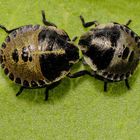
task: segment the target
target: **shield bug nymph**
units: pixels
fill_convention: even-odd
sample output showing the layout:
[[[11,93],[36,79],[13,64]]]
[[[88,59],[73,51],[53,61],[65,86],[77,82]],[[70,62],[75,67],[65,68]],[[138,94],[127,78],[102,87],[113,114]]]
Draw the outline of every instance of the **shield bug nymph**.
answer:
[[[80,37],[79,44],[81,50],[84,58],[85,63],[90,66],[91,70],[91,71],[84,70],[76,73],[74,74],[70,74],[69,77],[74,78],[87,74],[94,77],[104,81],[104,91],[107,91],[107,83],[110,82],[117,82],[122,80],[126,80],[125,81],[127,88],[131,88],[129,86],[128,79],[133,73],[137,66],[139,62],[140,50],[140,40],[138,35],[127,26],[130,24],[131,20],[130,20],[124,25],[117,23],[114,22],[106,24],[100,24],[96,21],[93,21],[85,23],[84,17],[80,16],[80,18],[84,27],[88,27],[94,24],[95,24],[95,28],[89,29],[91,30],[87,32]]]
[[[48,92],[55,87],[60,83],[61,79],[68,75],[73,64],[77,62],[79,58],[79,51],[78,47],[73,44],[68,35],[65,31],[57,28],[56,25],[46,20],[44,11],[42,11],[42,20],[45,26],[39,25],[28,25],[17,28],[16,29],[8,30],[4,26],[0,25],[0,28],[4,30],[5,32],[9,34],[6,38],[0,49],[0,60],[1,66],[4,70],[5,74],[14,82],[21,85],[19,92],[15,95],[18,95],[22,93],[23,89],[28,88],[39,88],[46,87],[45,98],[47,101],[48,97]]]

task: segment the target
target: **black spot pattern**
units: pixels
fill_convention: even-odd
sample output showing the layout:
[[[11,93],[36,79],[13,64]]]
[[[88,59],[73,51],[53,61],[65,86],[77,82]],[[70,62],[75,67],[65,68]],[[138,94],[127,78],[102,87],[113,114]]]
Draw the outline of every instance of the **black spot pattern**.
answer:
[[[0,50],[0,55],[4,54],[3,53],[3,50],[1,48]]]
[[[35,81],[31,81],[31,86],[33,87],[37,87],[38,85]]]
[[[29,61],[28,60],[28,51],[25,46],[24,48],[23,46],[22,51],[22,60],[25,62]]]
[[[107,75],[107,79],[108,77],[109,79],[113,77],[113,74],[111,73]]]
[[[25,87],[29,87],[29,82],[26,80],[23,81],[23,86]]]
[[[130,30],[126,27],[125,30],[128,34]]]
[[[6,48],[6,44],[4,42],[2,45],[3,50],[4,49]]]
[[[98,70],[102,70],[108,67],[114,55],[114,51],[116,51],[112,48],[110,48],[106,50],[100,50],[100,47],[96,45],[92,45],[91,47],[90,45],[88,51],[83,54],[87,56],[92,60],[93,64],[95,64],[97,66]]]
[[[137,45],[138,47],[139,49],[140,47],[140,43],[139,41]]]
[[[129,60],[127,61],[132,62],[134,58],[134,51],[132,51],[129,57]]]
[[[5,74],[7,75],[9,72],[8,68],[5,68],[4,71]]]
[[[3,62],[3,57],[4,56],[0,55],[0,64],[4,63]]]
[[[124,74],[121,74],[120,76],[120,80],[123,80],[124,78]]]
[[[122,55],[120,54],[118,55],[119,59]]]
[[[5,40],[5,42],[8,42],[6,43],[10,42],[10,37],[8,35]]]
[[[4,55],[3,57],[5,58],[2,60],[6,61],[6,56]]]
[[[13,81],[14,80],[14,76],[11,72],[9,75],[9,78]]]
[[[45,77],[49,80],[52,81],[59,77],[62,71],[68,71],[70,68],[70,66],[65,54],[58,55],[52,54],[41,54],[39,59],[40,63],[41,70],[44,77]]]
[[[139,38],[137,35],[135,38],[135,42],[138,42]]]
[[[32,60],[32,56],[30,56],[29,59],[30,63]]]
[[[17,63],[19,59],[18,52],[17,48],[16,50],[15,48],[14,51],[12,53],[12,59]]]
[[[108,73],[109,72],[103,72],[103,74],[105,77]]]
[[[126,59],[128,56],[129,52],[129,48],[127,47],[126,47],[123,52],[122,57],[122,59]]]
[[[17,84],[21,84],[21,79],[17,77],[15,81]]]
[[[1,64],[1,67],[4,68],[5,66],[5,64]]]
[[[123,31],[124,31],[124,27],[120,25],[120,29]]]
[[[130,36],[134,38],[135,34],[132,30],[130,34],[132,35]]]

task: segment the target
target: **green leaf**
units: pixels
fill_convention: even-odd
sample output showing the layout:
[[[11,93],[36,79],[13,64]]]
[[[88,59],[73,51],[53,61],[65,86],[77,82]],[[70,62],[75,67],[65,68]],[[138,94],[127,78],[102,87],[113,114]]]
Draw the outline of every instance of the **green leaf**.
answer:
[[[44,101],[44,89],[25,90],[21,96],[17,97],[15,95],[20,87],[15,84],[6,77],[1,68],[0,71],[0,139],[3,140],[75,140],[136,140],[140,139],[140,72],[140,68],[140,66],[129,80],[130,82],[131,90],[127,90],[123,81],[116,83],[110,83],[108,86],[108,93],[103,93],[103,82],[89,76],[85,76],[75,79],[64,78],[61,84],[50,92],[48,102]],[[64,29],[69,34],[72,39],[75,35],[79,36],[88,30],[83,28],[79,19],[79,15],[83,15],[86,21],[98,20],[101,23],[106,23],[111,21],[115,21],[124,24],[130,19],[133,21],[130,26],[130,28],[140,35],[140,1],[138,0],[133,1],[129,0],[125,1],[119,0],[114,1],[110,0],[56,0],[19,0],[0,0],[0,23],[10,29],[29,24],[39,24],[43,25],[41,21],[41,10],[45,10],[47,19],[50,21],[55,23],[58,27]],[[0,44],[4,41],[6,34],[3,30],[0,29]],[[73,71],[85,68],[79,65],[74,67]]]

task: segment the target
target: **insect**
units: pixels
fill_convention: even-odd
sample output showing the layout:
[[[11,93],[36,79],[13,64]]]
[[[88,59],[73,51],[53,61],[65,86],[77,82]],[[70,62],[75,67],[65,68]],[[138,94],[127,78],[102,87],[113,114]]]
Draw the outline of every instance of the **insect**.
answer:
[[[46,20],[45,13],[46,12],[42,11],[42,20],[45,26],[37,25],[28,25],[17,28],[16,29],[8,30],[2,25],[0,25],[0,28],[4,30],[5,32],[9,34],[6,38],[4,43],[2,43],[2,47],[0,49],[0,60],[1,66],[4,70],[4,72],[10,79],[16,83],[22,85],[16,96],[20,95],[24,89],[42,88],[46,87],[45,96],[45,100],[49,99],[48,98],[48,92],[55,87],[60,83],[61,79],[68,75],[73,64],[77,62],[79,58],[79,51],[78,47],[73,44],[68,35],[64,30],[58,29],[56,25]]]
[[[110,82],[117,82],[123,80],[124,80],[126,85],[129,90],[130,87],[128,81],[128,79],[133,73],[137,66],[139,62],[140,50],[140,40],[138,35],[127,26],[130,24],[131,20],[130,20],[124,25],[114,22],[106,24],[100,24],[96,21],[86,22],[82,16],[80,16],[81,21],[83,26],[85,27],[89,27],[94,24],[95,24],[95,28],[92,28],[92,29],[81,36],[78,44],[79,44],[81,50],[84,57],[84,63],[85,63],[90,66],[90,67],[92,71],[83,70],[75,73],[76,74],[70,74],[69,77],[74,78],[87,74],[96,78],[104,81],[104,91],[107,91],[107,83]]]

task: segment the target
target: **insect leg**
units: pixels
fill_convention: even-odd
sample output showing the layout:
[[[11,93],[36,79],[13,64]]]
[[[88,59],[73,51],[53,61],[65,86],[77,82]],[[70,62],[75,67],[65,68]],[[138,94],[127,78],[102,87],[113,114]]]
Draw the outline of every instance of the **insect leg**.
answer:
[[[128,89],[130,89],[129,83],[127,78],[126,80],[125,78],[125,84]]]
[[[70,74],[66,75],[70,78],[76,78],[84,75],[88,75],[93,76],[90,72],[86,70],[82,70],[82,71],[77,72],[73,74],[68,73]]]
[[[4,26],[2,25],[0,25],[0,28],[4,30],[5,32],[9,34],[9,33],[14,32],[12,31],[19,29],[17,28],[9,30]]]
[[[107,82],[105,80],[104,85],[104,92],[107,92]]]
[[[44,10],[42,10],[42,21],[45,25],[50,26],[58,27],[55,25],[55,24],[48,21],[46,19]]]
[[[47,87],[46,86],[45,97],[45,101],[49,100],[48,99],[48,95],[49,91],[50,90],[56,87],[60,84],[60,81],[59,81],[57,82],[56,82],[52,84]]]
[[[86,28],[91,26],[95,24],[95,26],[99,25],[99,23],[95,20],[96,21],[86,22],[85,21],[82,15],[80,15],[80,19],[82,23],[82,25]]]
[[[75,35],[72,39],[72,42],[75,42],[76,41],[78,37],[76,36]]]
[[[24,89],[24,87],[22,85],[21,87],[17,94],[15,95],[18,96],[22,93],[22,92]]]
[[[132,21],[130,18],[125,25],[128,26],[129,26]]]

